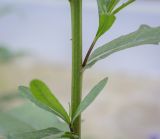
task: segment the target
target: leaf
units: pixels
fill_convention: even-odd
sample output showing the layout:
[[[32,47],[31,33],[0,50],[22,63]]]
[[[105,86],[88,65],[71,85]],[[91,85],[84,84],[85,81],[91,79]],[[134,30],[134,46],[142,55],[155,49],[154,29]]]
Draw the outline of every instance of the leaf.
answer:
[[[120,37],[98,48],[93,52],[89,58],[89,59],[86,66],[83,68],[85,69],[89,68],[95,64],[98,61],[107,57],[113,53],[129,48],[141,45],[148,44],[158,44],[160,41],[160,27],[152,27],[154,28],[147,26],[149,25],[141,25],[141,26],[138,30],[134,32]]]
[[[30,84],[30,87],[32,95],[40,102],[43,104],[44,104],[51,108],[56,112],[57,112],[60,117],[65,121],[68,123],[70,123],[70,119],[67,113],[64,108],[60,103],[56,97],[55,97],[47,86],[46,84],[39,80],[32,80]]]
[[[99,23],[99,27],[96,35],[96,39],[97,39],[101,36],[112,27],[112,26],[115,21],[116,17],[113,15],[108,15],[102,14],[104,15],[100,15]]]
[[[80,104],[77,109],[73,117],[72,122],[73,123],[76,118],[91,104],[100,93],[105,86],[108,80],[108,78],[104,78],[104,79],[99,82],[99,83],[94,86],[94,87],[84,99]]]
[[[128,0],[128,1],[124,3],[112,12],[114,13],[112,14],[116,14],[124,8],[128,6],[130,4],[136,1],[134,0]]]
[[[8,136],[9,139],[40,139],[45,137],[50,136],[54,134],[54,135],[62,133],[63,131],[60,130],[56,128],[50,127],[52,128],[50,128],[39,130],[34,131],[30,132],[26,132],[18,134],[13,134]]]
[[[115,7],[113,6],[117,4],[119,0],[114,0],[114,3],[113,0],[97,0],[98,7],[99,17],[99,25],[98,30],[96,35],[96,39],[97,39],[101,36],[111,28],[116,18],[115,17],[111,12],[113,11],[111,9]]]
[[[97,0],[98,7],[99,13],[99,15],[104,14],[111,14],[116,5],[121,1],[119,0]]]
[[[68,131],[69,130],[67,125],[59,120],[55,115],[45,111],[42,109],[38,107],[35,107],[33,104],[29,103],[31,104],[26,104],[20,107],[19,107],[7,112],[0,112],[0,134],[2,135],[6,135],[10,134],[14,135],[16,134],[20,134],[24,132],[32,132],[32,131],[45,129],[49,127],[55,127],[59,129],[64,131]]]
[[[24,86],[20,86],[19,89],[20,94],[24,96],[25,98],[29,98],[28,99],[39,107],[47,111],[51,112],[56,115],[60,117],[62,116],[53,109],[43,103],[42,103],[33,96],[29,88]]]
[[[136,0],[128,0],[128,1],[124,3],[116,9],[115,8],[120,1],[121,0],[97,0],[98,7],[99,19],[99,25],[98,30],[96,35],[96,39],[94,40],[98,40],[99,36],[100,37],[112,27],[116,19],[115,15],[119,12],[124,8]]]
[[[27,104],[24,105],[20,107],[14,109],[8,112],[7,113],[12,116],[32,126],[34,129],[39,130],[44,129],[50,127],[55,127],[62,130],[63,129],[64,131],[68,130],[68,127],[66,123],[60,121],[57,117],[57,116],[38,107],[37,107],[31,103]]]
[[[33,131],[34,129],[32,126],[14,117],[7,113],[4,113],[0,112],[0,134],[5,135],[7,135],[9,133],[14,133],[12,132],[17,133],[26,131],[30,132],[28,131]]]

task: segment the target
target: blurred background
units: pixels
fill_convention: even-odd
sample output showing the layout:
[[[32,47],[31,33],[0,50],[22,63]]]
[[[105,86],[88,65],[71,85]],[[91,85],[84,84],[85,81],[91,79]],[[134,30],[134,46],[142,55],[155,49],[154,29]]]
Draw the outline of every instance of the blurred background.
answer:
[[[67,0],[7,0],[0,0],[0,111],[8,111],[23,104],[24,100],[18,97],[17,88],[20,85],[27,85],[29,81],[35,78],[44,80],[61,100],[67,109],[70,96],[70,92],[71,48],[71,41],[70,12],[69,5]],[[160,46],[148,45],[129,49],[115,54],[102,61],[98,62],[93,68],[85,73],[84,79],[83,96],[85,96],[92,87],[95,84],[105,76],[109,76],[109,83],[103,92],[89,109],[83,114],[83,135],[87,138],[97,139],[101,138],[110,139],[160,139],[160,100]],[[125,9],[117,15],[117,21],[109,32],[104,35],[97,43],[97,47],[117,37],[134,31],[142,24],[147,24],[151,26],[160,26],[160,0],[137,0],[136,2]],[[83,53],[85,54],[97,30],[98,22],[98,17],[96,0],[85,0],[83,3]]]

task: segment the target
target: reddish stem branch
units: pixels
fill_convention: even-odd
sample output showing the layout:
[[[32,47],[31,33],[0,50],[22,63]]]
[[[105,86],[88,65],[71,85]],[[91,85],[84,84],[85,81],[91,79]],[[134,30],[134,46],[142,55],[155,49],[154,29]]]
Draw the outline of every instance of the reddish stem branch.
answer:
[[[85,67],[89,58],[90,55],[97,41],[97,40],[96,36],[90,47],[87,53],[83,62],[82,67]]]

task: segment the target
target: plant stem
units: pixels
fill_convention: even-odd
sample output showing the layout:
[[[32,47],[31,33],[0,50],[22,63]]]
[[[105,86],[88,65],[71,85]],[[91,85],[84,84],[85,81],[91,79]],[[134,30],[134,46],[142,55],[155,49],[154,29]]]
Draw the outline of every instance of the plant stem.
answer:
[[[82,83],[82,0],[70,0],[71,11],[72,29],[72,86],[71,103],[72,117],[73,119],[73,115],[77,109],[81,101]],[[72,127],[75,133],[79,135],[80,139],[81,137],[81,116],[79,116],[75,121],[73,124],[73,127]]]
[[[96,36],[92,43],[87,53],[83,62],[82,67],[85,67],[89,58],[90,55],[98,39]]]

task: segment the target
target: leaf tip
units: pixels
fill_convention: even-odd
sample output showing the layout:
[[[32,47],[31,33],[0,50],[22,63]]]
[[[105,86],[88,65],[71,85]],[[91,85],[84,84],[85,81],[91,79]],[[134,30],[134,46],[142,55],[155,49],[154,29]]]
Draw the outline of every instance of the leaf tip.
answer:
[[[29,85],[31,90],[36,86],[39,85],[37,86],[42,86],[40,85],[45,86],[47,85],[42,81],[38,79],[34,79],[30,81]]]
[[[34,79],[30,81],[30,85],[31,85],[37,82],[43,82],[38,79]]]

